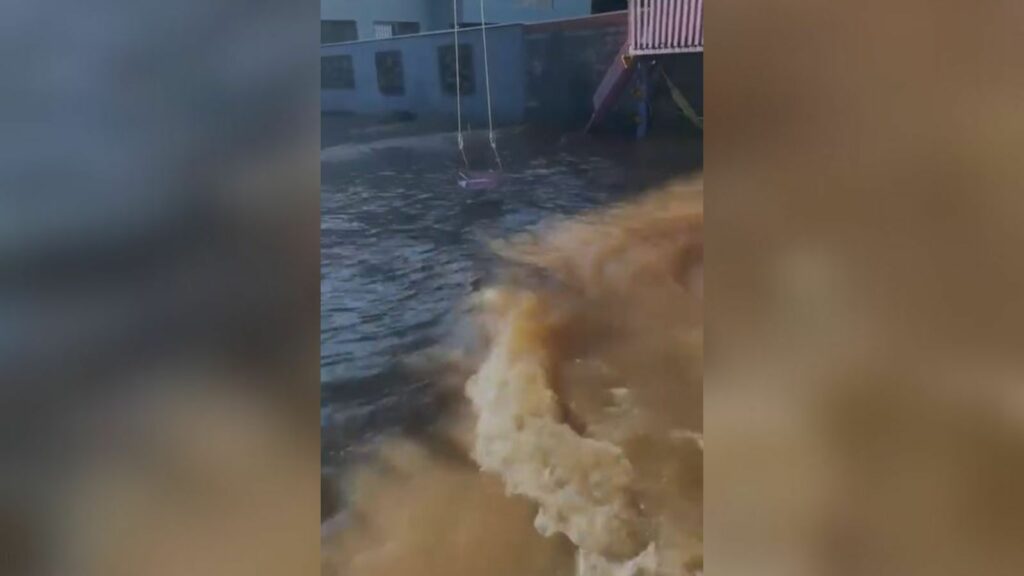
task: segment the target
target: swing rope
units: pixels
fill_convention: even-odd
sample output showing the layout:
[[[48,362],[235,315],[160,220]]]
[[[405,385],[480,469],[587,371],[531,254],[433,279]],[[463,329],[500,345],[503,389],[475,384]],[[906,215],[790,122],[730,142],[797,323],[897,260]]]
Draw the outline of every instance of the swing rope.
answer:
[[[499,171],[504,171],[497,145],[493,119],[491,89],[489,73],[489,55],[488,51],[484,0],[480,0],[481,28],[484,58],[485,82],[488,118],[488,139]],[[458,39],[459,33],[458,0],[453,0],[453,15],[455,64],[457,116],[458,126],[458,144],[460,153],[467,170],[471,168],[465,152],[465,143],[462,126],[461,82],[460,48]]]
[[[458,15],[458,0],[453,0],[454,45],[456,72],[455,76],[456,80],[456,96],[457,110],[458,132],[458,144],[459,150],[467,170],[469,170],[470,166],[465,152],[462,125],[461,98],[461,72],[459,60],[459,51],[458,30],[459,26]]]
[[[480,0],[481,28],[483,47],[485,75],[485,80],[487,104],[489,133],[488,135],[490,144],[497,164],[500,171],[503,171],[501,159],[498,152],[493,123],[491,88],[489,76],[489,61],[486,29],[487,25],[484,10],[484,0]]]

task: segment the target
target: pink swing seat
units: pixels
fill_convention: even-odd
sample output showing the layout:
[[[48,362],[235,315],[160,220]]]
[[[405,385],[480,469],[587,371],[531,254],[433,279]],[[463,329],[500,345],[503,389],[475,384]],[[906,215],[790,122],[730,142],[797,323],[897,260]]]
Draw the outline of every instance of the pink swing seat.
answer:
[[[458,174],[458,183],[461,188],[473,190],[493,189],[498,186],[500,179],[500,173],[493,171],[460,171]]]

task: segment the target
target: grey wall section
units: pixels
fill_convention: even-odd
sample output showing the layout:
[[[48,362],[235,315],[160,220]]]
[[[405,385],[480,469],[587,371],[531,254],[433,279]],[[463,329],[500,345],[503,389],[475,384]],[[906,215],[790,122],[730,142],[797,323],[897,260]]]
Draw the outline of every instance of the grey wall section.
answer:
[[[378,21],[390,21],[419,22],[422,31],[436,30],[446,27],[450,17],[441,22],[435,21],[440,13],[436,7],[445,0],[326,0],[321,3],[321,20],[353,20],[357,22],[358,36],[360,40],[373,39],[374,35],[373,22]]]
[[[584,126],[592,113],[592,97],[609,67],[615,63],[619,52],[626,40],[626,13],[618,12],[583,18],[533,24],[513,24],[488,27],[488,35],[495,122],[502,125],[528,123],[564,130],[578,130]],[[321,49],[321,55],[348,54],[353,58],[355,88],[351,90],[322,90],[322,111],[342,111],[368,115],[383,115],[396,112],[410,112],[420,117],[455,122],[455,97],[442,92],[437,48],[454,43],[452,33],[448,31],[384,40],[325,45]],[[665,71],[698,111],[702,111],[702,54],[682,54],[657,58]],[[460,43],[472,44],[476,92],[463,98],[464,119],[476,129],[485,125],[487,120],[482,46],[480,28],[460,30]],[[378,91],[375,54],[386,49],[402,51],[406,94],[386,97]],[[615,131],[635,128],[633,117],[637,110],[635,98],[626,90],[599,129]],[[656,81],[653,93],[656,123],[686,123],[679,114],[664,83]]]
[[[348,112],[370,115],[381,115],[397,112],[410,112],[418,116],[448,119],[454,124],[456,115],[456,98],[442,91],[437,47],[454,43],[450,31],[390,39],[326,45],[321,48],[321,56],[348,54],[352,56],[356,88],[349,90],[321,90],[322,110],[328,112]],[[494,119],[497,124],[517,124],[524,121],[525,108],[523,29],[520,24],[488,27],[487,35],[491,74],[491,88]],[[459,43],[473,45],[473,59],[476,87],[475,94],[464,96],[462,100],[464,122],[469,122],[476,128],[486,125],[487,113],[482,36],[479,28],[459,32]],[[382,95],[378,90],[375,53],[388,50],[397,50],[402,53],[405,85],[405,94],[396,96]]]
[[[430,10],[432,26],[431,30],[446,30],[451,29],[454,21],[453,4],[451,0],[432,0],[430,3]]]
[[[418,22],[423,32],[449,29],[453,21],[453,0],[321,0],[321,20],[356,20],[359,40],[374,39],[373,21],[395,21]],[[591,10],[591,0],[484,0],[486,20],[492,23],[521,23],[577,17],[589,15]],[[480,0],[459,0],[460,22],[480,23]]]
[[[529,25],[524,28],[524,44],[526,100],[526,121],[553,125],[566,129],[576,129],[585,125],[592,111],[592,97],[610,65],[615,61],[618,53],[627,39],[627,16],[625,11],[580,19]],[[624,96],[612,116],[629,113],[626,108],[628,96]]]
[[[591,14],[591,0],[484,0],[484,10],[487,22],[504,23],[525,23],[585,16]],[[480,23],[480,0],[461,0],[463,11],[461,21]]]

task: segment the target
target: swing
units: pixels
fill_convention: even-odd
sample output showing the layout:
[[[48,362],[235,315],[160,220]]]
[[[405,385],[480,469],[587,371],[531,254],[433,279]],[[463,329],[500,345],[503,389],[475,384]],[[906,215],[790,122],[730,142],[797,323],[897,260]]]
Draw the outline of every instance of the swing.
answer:
[[[480,1],[481,29],[483,47],[488,118],[488,137],[497,168],[496,170],[473,170],[466,156],[462,126],[461,101],[461,71],[459,59],[459,53],[458,30],[459,26],[458,11],[458,0],[453,0],[455,55],[456,98],[457,104],[458,134],[458,144],[464,167],[458,171],[458,184],[461,188],[475,190],[492,189],[498,186],[503,168],[497,146],[493,123],[487,42],[486,23],[483,0]]]

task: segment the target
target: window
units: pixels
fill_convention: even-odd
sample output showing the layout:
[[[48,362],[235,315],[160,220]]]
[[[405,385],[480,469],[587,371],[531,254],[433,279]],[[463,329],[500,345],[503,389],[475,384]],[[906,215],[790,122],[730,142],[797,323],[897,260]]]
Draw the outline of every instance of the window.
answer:
[[[359,39],[358,38],[356,23],[354,20],[321,20],[321,44],[352,41]]]
[[[321,89],[354,89],[355,87],[352,57],[349,55],[337,55],[335,56],[327,56],[321,58]]]
[[[374,22],[374,38],[381,39],[420,33],[420,24],[417,22]]]
[[[623,11],[628,9],[628,0],[592,0],[591,9],[591,14],[597,14],[615,11]]]
[[[402,59],[402,52],[395,50],[392,51],[386,51],[378,52],[375,54],[378,85],[381,94],[388,95],[404,95],[404,75]]]
[[[438,46],[438,59],[442,90],[445,94],[456,95],[456,62],[454,44]],[[468,44],[460,44],[458,53],[459,87],[462,95],[470,95],[475,93],[475,81],[472,46]]]

